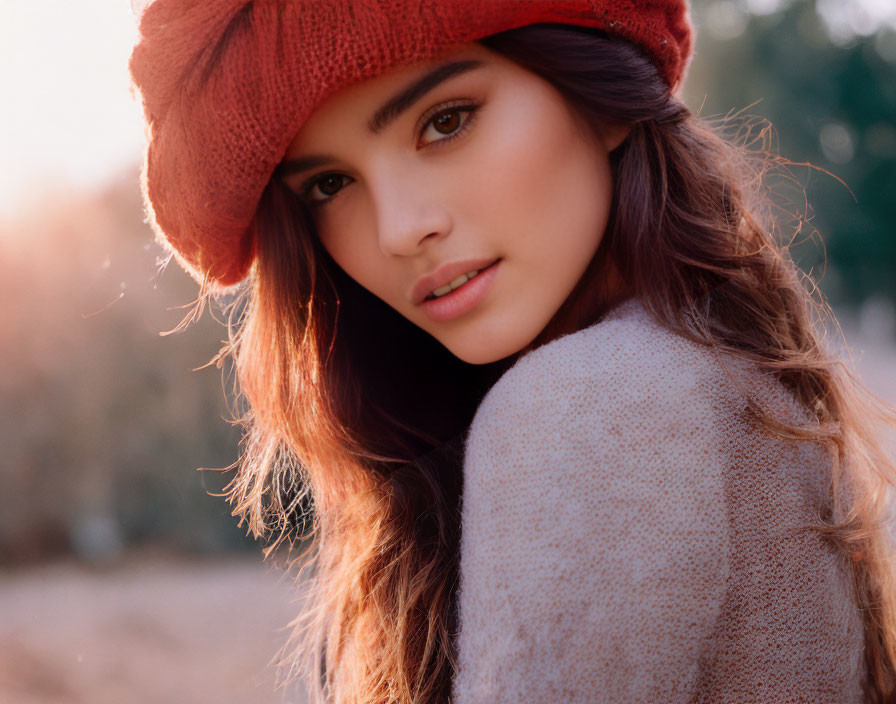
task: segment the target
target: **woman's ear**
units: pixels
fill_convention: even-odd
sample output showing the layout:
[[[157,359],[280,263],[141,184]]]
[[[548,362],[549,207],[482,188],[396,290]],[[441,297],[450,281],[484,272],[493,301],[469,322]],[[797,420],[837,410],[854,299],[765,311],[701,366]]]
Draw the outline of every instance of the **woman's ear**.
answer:
[[[633,125],[618,123],[604,123],[599,130],[599,137],[601,142],[608,153],[613,151],[622,144],[631,132]]]

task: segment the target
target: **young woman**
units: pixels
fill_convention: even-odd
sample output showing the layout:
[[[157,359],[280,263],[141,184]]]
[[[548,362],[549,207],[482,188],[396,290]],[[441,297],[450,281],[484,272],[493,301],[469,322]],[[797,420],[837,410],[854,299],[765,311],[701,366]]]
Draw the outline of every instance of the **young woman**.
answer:
[[[891,524],[894,470],[875,435],[877,419],[892,419],[822,346],[817,319],[823,311],[776,237],[756,187],[765,162],[719,138],[675,97],[692,49],[685,2],[400,1],[280,2],[157,0],[145,12],[130,68],[143,97],[150,137],[144,176],[147,207],[160,238],[201,284],[200,301],[225,290],[240,292],[227,347],[246,406],[244,452],[228,491],[237,513],[275,545],[312,527],[308,594],[285,663],[305,678],[315,702],[896,702],[896,588]]]

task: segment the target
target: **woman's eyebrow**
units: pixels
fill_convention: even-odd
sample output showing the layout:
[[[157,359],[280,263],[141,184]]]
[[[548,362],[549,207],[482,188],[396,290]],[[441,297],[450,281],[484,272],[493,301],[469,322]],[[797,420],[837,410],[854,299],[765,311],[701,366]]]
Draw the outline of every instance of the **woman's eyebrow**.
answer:
[[[396,94],[377,110],[367,124],[369,131],[374,134],[380,133],[393,121],[436,87],[449,79],[483,66],[482,60],[462,60],[443,64],[431,70]],[[313,155],[296,159],[283,161],[276,167],[275,174],[281,178],[333,162],[336,159],[328,155]]]
[[[388,100],[374,115],[368,122],[368,128],[374,134],[378,134],[402,113],[440,84],[449,79],[482,66],[483,62],[479,60],[453,61],[437,67],[428,72]]]

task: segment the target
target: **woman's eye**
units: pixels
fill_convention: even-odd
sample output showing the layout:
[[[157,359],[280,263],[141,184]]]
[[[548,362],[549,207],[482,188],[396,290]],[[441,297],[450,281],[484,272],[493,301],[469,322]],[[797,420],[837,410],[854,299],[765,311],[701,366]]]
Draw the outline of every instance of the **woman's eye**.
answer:
[[[457,137],[467,129],[478,106],[472,105],[463,105],[440,110],[427,121],[421,134],[421,145],[433,142],[443,142]],[[434,136],[434,140],[423,141],[428,134]]]
[[[326,174],[313,180],[306,188],[304,193],[306,201],[313,205],[324,203],[334,196],[347,184],[350,179],[343,174]]]

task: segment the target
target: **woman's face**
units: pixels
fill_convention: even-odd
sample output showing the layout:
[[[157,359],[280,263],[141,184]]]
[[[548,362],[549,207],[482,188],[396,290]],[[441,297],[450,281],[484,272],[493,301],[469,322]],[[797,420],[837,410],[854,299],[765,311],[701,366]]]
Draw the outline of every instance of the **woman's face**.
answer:
[[[311,116],[294,139],[281,166],[286,183],[310,205],[319,239],[337,264],[357,282],[442,343],[460,359],[477,365],[500,360],[523,349],[542,331],[572,291],[598,248],[608,220],[612,190],[608,155],[628,134],[626,127],[607,127],[594,135],[550,83],[478,44],[469,44],[429,63],[406,68],[339,91],[325,101]],[[478,272],[475,276],[464,283],[463,275]]]

